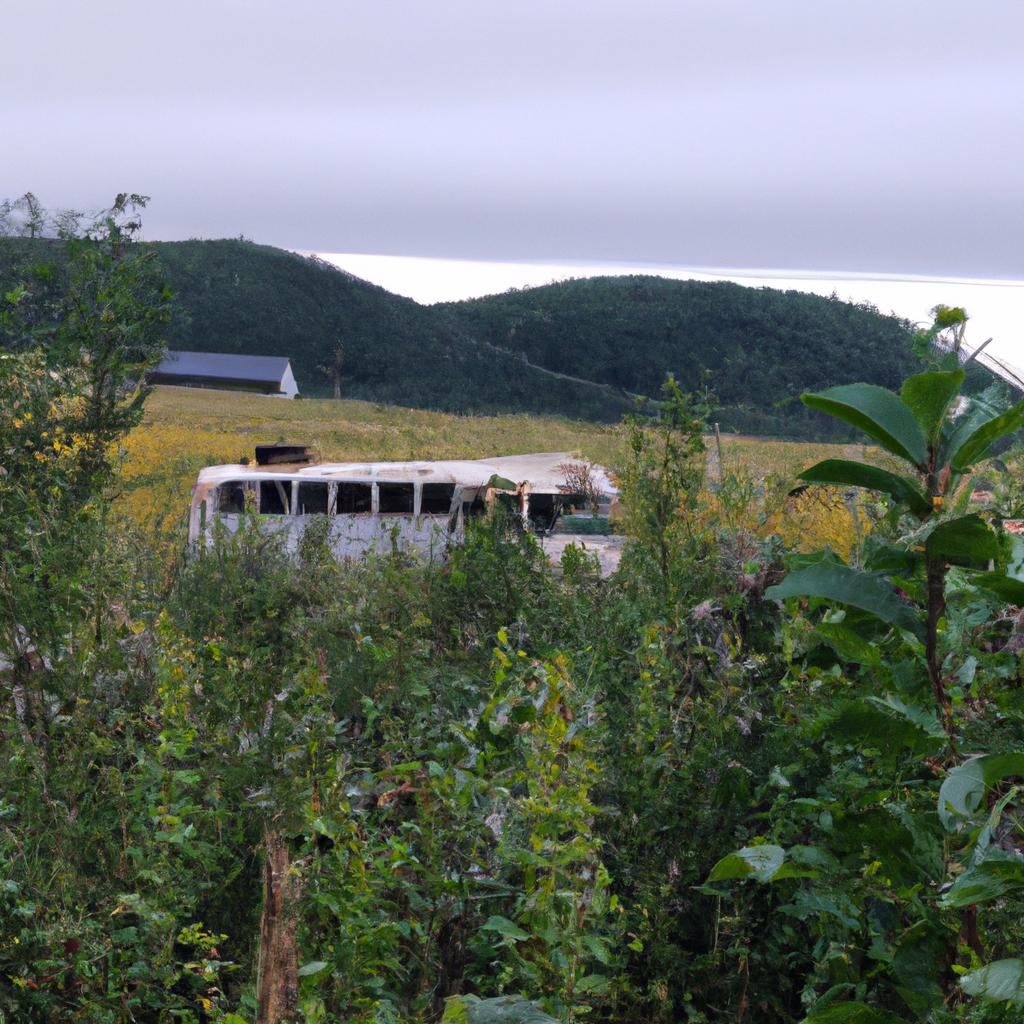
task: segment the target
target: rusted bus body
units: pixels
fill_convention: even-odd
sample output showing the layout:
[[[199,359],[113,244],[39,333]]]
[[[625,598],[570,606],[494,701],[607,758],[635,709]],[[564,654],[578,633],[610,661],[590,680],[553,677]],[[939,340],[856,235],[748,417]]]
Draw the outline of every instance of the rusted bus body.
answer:
[[[560,467],[572,459],[566,452],[479,460],[388,463],[305,464],[297,462],[256,465],[222,465],[203,469],[193,490],[189,535],[192,544],[210,543],[214,522],[234,533],[246,512],[255,514],[264,530],[283,533],[285,547],[294,552],[304,531],[314,519],[326,517],[329,541],[338,558],[357,558],[372,552],[415,551],[428,560],[442,559],[450,546],[462,542],[467,517],[484,512],[498,500],[508,502],[525,524],[547,528],[555,523],[562,504],[570,498]],[[613,497],[615,489],[600,467],[590,467],[600,487]]]

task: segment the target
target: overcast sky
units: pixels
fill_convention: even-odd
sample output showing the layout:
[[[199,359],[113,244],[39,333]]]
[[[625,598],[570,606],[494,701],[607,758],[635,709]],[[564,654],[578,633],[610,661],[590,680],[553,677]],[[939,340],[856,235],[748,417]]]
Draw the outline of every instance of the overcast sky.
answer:
[[[484,259],[587,260],[1023,278],[1024,6],[1009,0],[857,0],[513,0],[201,0],[159,4],[103,0],[36,0],[4,4],[0,68],[0,197],[33,190],[49,205],[94,206],[122,188],[153,196],[145,227],[149,238],[238,236],[304,250]]]

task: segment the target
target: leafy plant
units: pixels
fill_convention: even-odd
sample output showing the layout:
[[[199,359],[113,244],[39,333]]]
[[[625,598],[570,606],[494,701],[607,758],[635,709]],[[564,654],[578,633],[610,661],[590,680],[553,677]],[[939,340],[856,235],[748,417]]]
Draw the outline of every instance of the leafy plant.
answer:
[[[1024,761],[1017,753],[995,753],[954,764],[960,732],[972,722],[957,719],[966,664],[973,677],[979,658],[955,647],[964,633],[951,628],[968,604],[978,624],[994,613],[1002,600],[1024,601],[1017,570],[1016,547],[965,506],[969,489],[961,486],[968,473],[990,455],[993,443],[1024,424],[1024,403],[1006,408],[991,394],[971,400],[965,411],[954,412],[964,372],[957,368],[909,377],[898,395],[870,385],[850,385],[803,397],[806,404],[838,417],[871,437],[905,465],[901,473],[847,460],[826,460],[800,474],[806,483],[863,487],[883,492],[891,502],[885,541],[875,533],[862,569],[851,568],[833,555],[797,560],[785,580],[766,592],[777,599],[800,597],[829,608],[799,645],[809,654],[830,648],[835,664],[819,656],[790,671],[795,685],[819,687],[831,706],[799,726],[803,734],[832,753],[833,778],[817,778],[809,757],[800,757],[784,772],[772,815],[776,836],[796,843],[760,841],[722,859],[708,875],[708,884],[745,877],[786,890],[790,899],[775,912],[812,926],[819,937],[805,998],[809,1020],[896,1020],[894,996],[915,1013],[935,1012],[950,991],[957,945],[950,911],[960,912],[960,948],[976,959],[983,951],[975,909],[1015,890],[1024,876],[1024,857],[993,845],[991,838],[1016,800],[1016,787],[1008,790],[986,811],[982,802],[1005,787],[1004,778],[1024,773]],[[1012,991],[1012,967],[978,968],[965,975],[964,991],[991,996]],[[939,823],[968,842],[943,863]],[[909,782],[908,771],[933,780],[941,752],[950,769],[937,793],[928,781]],[[917,678],[923,670],[933,699],[932,709],[919,705]],[[927,895],[943,871],[954,876],[942,895]],[[807,796],[790,796],[794,775],[811,786]],[[883,696],[871,690],[879,685],[895,690]]]

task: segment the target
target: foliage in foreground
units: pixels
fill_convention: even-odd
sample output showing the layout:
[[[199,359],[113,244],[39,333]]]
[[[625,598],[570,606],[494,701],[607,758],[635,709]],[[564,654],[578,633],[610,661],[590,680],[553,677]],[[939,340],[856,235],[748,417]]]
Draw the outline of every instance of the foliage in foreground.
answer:
[[[3,715],[0,724],[0,1020],[347,1022],[738,1021],[775,1022],[1015,1021],[1021,1012],[1019,787],[1022,765],[1020,551],[988,520],[963,509],[969,471],[1022,415],[989,396],[951,420],[956,370],[913,377],[900,396],[868,389],[816,396],[910,464],[904,476],[857,464],[818,466],[806,476],[881,490],[872,528],[846,566],[834,555],[781,567],[782,542],[749,529],[751,492],[724,480],[710,501],[704,489],[700,410],[670,383],[656,418],[631,425],[624,488],[634,539],[614,580],[601,582],[585,552],[571,548],[556,579],[535,542],[496,518],[479,525],[443,567],[394,556],[339,566],[318,524],[291,557],[251,522],[169,573],[144,534],[107,528],[114,464],[90,462],[138,413],[129,389],[115,388],[102,446],[86,424],[67,448],[37,459],[44,428],[4,405],[0,520],[15,541],[4,549]],[[6,364],[11,394],[34,396],[56,426],[65,394],[88,405],[98,385],[88,372],[36,373],[46,353],[30,346]],[[83,481],[73,516],[57,502],[73,480]],[[86,351],[89,332],[67,335],[69,353]]]

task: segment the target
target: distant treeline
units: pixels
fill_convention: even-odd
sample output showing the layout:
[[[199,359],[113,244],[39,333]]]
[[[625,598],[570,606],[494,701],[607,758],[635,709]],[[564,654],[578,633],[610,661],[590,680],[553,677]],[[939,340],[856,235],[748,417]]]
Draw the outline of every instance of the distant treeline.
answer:
[[[791,437],[837,436],[833,423],[801,406],[799,393],[861,379],[892,388],[914,367],[911,324],[870,307],[793,291],[635,276],[576,280],[457,303],[423,306],[314,259],[241,240],[153,243],[176,299],[167,339],[170,348],[289,356],[303,395],[325,397],[332,393],[336,349],[341,346],[341,393],[345,397],[464,413],[517,411],[613,422],[635,406],[635,396],[656,396],[667,373],[672,372],[687,388],[709,390],[718,406],[716,417],[724,430]],[[0,288],[21,279],[23,266],[56,247],[40,239],[0,238]]]

